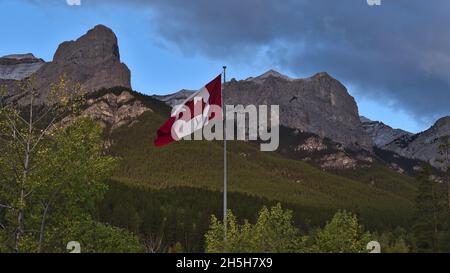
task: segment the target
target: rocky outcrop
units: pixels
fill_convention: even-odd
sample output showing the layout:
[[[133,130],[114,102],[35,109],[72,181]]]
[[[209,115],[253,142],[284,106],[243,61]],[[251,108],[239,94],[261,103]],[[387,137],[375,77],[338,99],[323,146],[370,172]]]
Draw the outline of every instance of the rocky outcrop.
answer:
[[[291,78],[276,71],[272,69],[268,71],[259,76],[255,77],[251,77],[246,79],[246,81],[252,81],[258,83],[263,83],[267,78],[271,77],[280,78],[289,81],[295,80]]]
[[[332,154],[324,156],[322,160],[321,168],[326,169],[355,169],[357,166],[357,160],[356,160],[341,152],[341,153]]]
[[[21,54],[11,55],[5,56],[0,58],[0,80],[21,80],[28,77],[34,73],[42,67],[46,63],[41,59],[37,59],[33,54],[30,53],[26,54]]]
[[[345,87],[338,81],[326,73],[319,73],[310,78],[302,79],[293,79],[271,70],[258,77],[240,81],[232,80],[225,85],[224,94],[226,104],[261,105],[280,105],[280,123],[287,127],[300,130],[302,132],[310,132],[343,144],[347,147],[361,148],[371,150],[373,142],[363,129],[359,117],[357,105],[353,97],[349,95]]]
[[[407,158],[423,160],[428,162],[434,166],[439,168],[444,167],[440,161],[439,146],[439,139],[444,136],[450,135],[450,116],[447,116],[438,120],[431,128],[418,134],[401,136],[390,143],[382,147],[382,148],[396,153]]]
[[[63,120],[63,124],[69,123],[73,120],[80,117],[89,117],[97,121],[107,132],[111,132],[116,129],[122,126],[132,126],[143,113],[149,111],[154,111],[146,106],[140,101],[136,99],[129,91],[124,91],[117,95],[113,93],[108,93],[97,98],[92,98],[87,101],[86,106],[82,113],[76,116],[68,116]]]
[[[31,54],[6,56],[0,60],[0,81],[4,77],[4,83],[7,83],[10,91],[11,100],[21,101],[21,96],[17,94],[11,81],[21,80],[32,75],[36,77],[36,86],[39,93],[39,97],[36,103],[43,102],[50,89],[52,84],[58,82],[60,77],[64,75],[68,81],[81,84],[84,90],[89,93],[102,89],[106,89],[116,87],[123,87],[127,89],[131,89],[131,76],[130,71],[125,64],[121,63],[117,38],[112,30],[102,25],[98,25],[76,40],[64,42],[60,44],[51,62],[46,63],[39,59],[37,59]]]
[[[371,138],[374,144],[378,147],[383,147],[391,142],[396,139],[403,137],[409,137],[413,135],[412,133],[399,129],[395,129],[381,122],[377,121],[373,121],[361,116],[362,126],[365,131]]]
[[[87,93],[99,90],[103,88],[122,87],[131,89],[130,77],[130,72],[126,65],[121,63],[117,38],[112,30],[102,25],[99,25],[90,30],[84,35],[75,41],[70,41],[62,43],[58,48],[55,54],[52,62],[46,64],[36,72],[36,76],[38,83],[38,87],[42,95],[45,95],[48,91],[51,84],[57,82],[61,75],[65,75],[67,79],[73,82],[80,83]]]
[[[194,91],[190,90],[186,90],[184,89],[172,94],[166,95],[153,95],[152,97],[156,99],[164,102],[168,105],[172,107],[183,103],[188,97],[194,93]]]
[[[301,151],[312,152],[322,151],[327,149],[328,147],[323,142],[323,140],[317,137],[310,137],[306,139],[304,143],[297,145],[297,146],[294,150],[297,152]]]
[[[33,54],[29,53],[27,54],[22,54],[8,55],[0,58],[0,86],[6,86],[8,94],[6,95],[12,95],[17,87],[17,83],[33,74],[42,67],[45,63],[42,59],[36,58]]]

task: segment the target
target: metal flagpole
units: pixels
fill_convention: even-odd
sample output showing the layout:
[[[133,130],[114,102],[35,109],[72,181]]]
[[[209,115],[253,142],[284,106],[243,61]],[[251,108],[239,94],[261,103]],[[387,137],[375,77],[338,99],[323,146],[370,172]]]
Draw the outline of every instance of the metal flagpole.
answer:
[[[226,66],[223,66],[223,76],[222,97],[222,109],[223,113],[224,145],[224,181],[223,198],[223,202],[224,216],[223,220],[224,226],[224,239],[226,242],[227,238],[227,146],[226,125],[226,112],[224,98],[224,88],[226,81]]]

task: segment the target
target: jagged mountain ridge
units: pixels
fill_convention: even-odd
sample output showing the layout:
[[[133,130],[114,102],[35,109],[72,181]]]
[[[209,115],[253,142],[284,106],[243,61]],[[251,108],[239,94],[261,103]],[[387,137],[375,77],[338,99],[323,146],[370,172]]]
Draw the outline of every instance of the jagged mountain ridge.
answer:
[[[302,133],[312,133],[323,139],[328,138],[347,147],[361,148],[370,151],[373,144],[380,148],[395,152],[405,157],[436,162],[436,148],[423,149],[424,145],[435,145],[435,137],[415,145],[417,137],[402,130],[393,129],[383,123],[370,121],[360,122],[358,114],[358,109],[355,101],[341,83],[326,73],[319,73],[309,78],[297,79],[286,76],[274,70],[270,70],[262,75],[239,81],[233,79],[225,85],[226,104],[278,104],[281,108],[281,124]],[[102,25],[98,25],[76,40],[62,43],[58,48],[52,61],[47,63],[31,54],[20,54],[10,55],[0,58],[0,83],[9,86],[32,75],[36,76],[40,91],[44,96],[51,82],[56,82],[59,76],[65,74],[69,79],[80,83],[89,93],[118,86],[126,90],[131,90],[131,74],[125,64],[121,63],[117,38],[112,30]],[[122,124],[121,119],[114,116],[120,112],[116,107],[115,98],[109,97],[93,103],[89,114],[113,129]],[[193,92],[189,90],[183,90],[174,94],[154,97],[172,106],[181,102]],[[137,113],[127,113],[126,123],[130,125],[129,119],[136,118],[147,110],[138,104],[126,108]],[[107,107],[101,104],[108,101],[112,107],[104,111]],[[448,134],[447,129],[438,135]]]
[[[439,140],[441,137],[450,135],[450,116],[448,116],[440,119],[432,126],[427,130],[417,134],[403,136],[396,139],[381,148],[397,153],[402,156],[409,158],[422,160],[428,162],[435,167],[440,168],[444,167],[442,162],[438,162],[442,159],[439,153]]]
[[[175,93],[167,95],[153,95],[152,97],[161,101],[162,101],[168,105],[168,106],[173,107],[180,104],[184,101],[191,95],[192,95],[194,91],[192,90],[188,90],[184,89]]]
[[[361,117],[363,127],[372,139],[376,147],[384,154],[383,150],[394,153],[397,157],[402,157],[413,160],[418,160],[430,163],[434,167],[439,168],[443,167],[442,162],[438,162],[442,159],[439,153],[439,140],[441,137],[450,135],[450,116],[439,119],[433,126],[422,132],[415,134],[399,129],[395,129],[378,121],[372,121],[364,117]]]
[[[361,117],[362,125],[364,129],[367,133],[372,139],[375,146],[379,147],[383,147],[391,142],[396,139],[403,137],[409,137],[413,135],[412,133],[399,129],[395,129],[379,121],[373,121],[364,117]]]

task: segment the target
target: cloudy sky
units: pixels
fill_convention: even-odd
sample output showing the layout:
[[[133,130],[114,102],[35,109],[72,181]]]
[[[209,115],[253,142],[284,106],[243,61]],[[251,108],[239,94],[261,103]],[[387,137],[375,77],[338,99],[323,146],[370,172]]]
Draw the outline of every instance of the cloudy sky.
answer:
[[[190,1],[160,0],[0,0],[2,14],[0,18],[1,32],[0,55],[30,52],[46,60],[51,60],[58,45],[62,41],[75,39],[97,24],[105,24],[115,31],[119,39],[122,59],[132,70],[132,81],[134,89],[150,94],[166,94],[183,88],[197,89],[219,72],[223,64],[228,64],[230,77],[241,79],[261,74],[271,68],[293,77],[307,77],[321,71],[326,71],[345,84],[358,103],[361,114],[376,120],[381,120],[392,126],[416,132],[426,129],[438,118],[450,113],[450,0],[382,0],[381,6],[369,6],[365,0],[342,0],[338,1],[322,0],[200,0]]]

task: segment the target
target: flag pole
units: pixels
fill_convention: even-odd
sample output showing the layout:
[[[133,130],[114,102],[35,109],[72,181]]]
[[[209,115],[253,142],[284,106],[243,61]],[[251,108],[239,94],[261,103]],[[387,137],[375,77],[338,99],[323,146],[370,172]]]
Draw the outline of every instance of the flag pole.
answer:
[[[227,144],[226,123],[226,112],[224,98],[224,88],[226,81],[226,72],[227,66],[223,66],[223,76],[222,97],[222,104],[223,118],[224,140],[224,179],[223,200],[223,206],[224,212],[223,210],[224,216],[223,220],[224,226],[224,241],[228,240],[227,239],[227,185]]]

